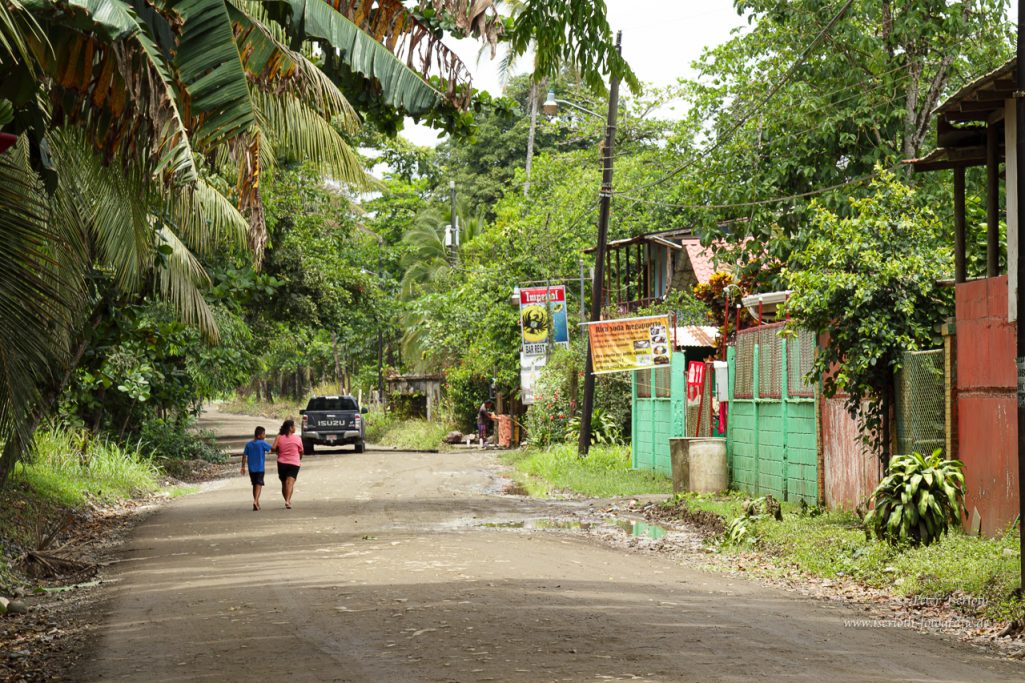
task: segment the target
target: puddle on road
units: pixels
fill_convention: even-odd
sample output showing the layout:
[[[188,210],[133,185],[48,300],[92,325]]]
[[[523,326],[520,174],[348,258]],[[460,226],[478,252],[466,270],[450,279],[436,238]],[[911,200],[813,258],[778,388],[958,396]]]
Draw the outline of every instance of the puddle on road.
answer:
[[[550,530],[574,530],[585,531],[595,529],[610,529],[617,528],[634,537],[650,539],[661,539],[669,532],[665,527],[641,521],[622,520],[591,522],[551,519],[535,519],[533,520],[485,523],[479,526],[487,528],[511,529]]]

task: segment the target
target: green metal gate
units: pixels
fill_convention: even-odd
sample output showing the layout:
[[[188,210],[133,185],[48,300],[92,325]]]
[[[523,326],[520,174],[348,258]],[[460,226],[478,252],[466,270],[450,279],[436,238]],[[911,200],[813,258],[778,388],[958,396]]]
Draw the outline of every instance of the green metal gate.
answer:
[[[685,352],[678,351],[671,354],[671,366],[633,372],[632,388],[632,437],[631,442],[632,464],[635,469],[649,469],[671,476],[670,439],[684,436],[686,423]]]
[[[735,345],[728,349],[730,397],[727,434],[727,450],[733,486],[754,495],[770,494],[782,500],[803,500],[813,505],[818,501],[817,437],[815,402],[816,388],[804,380],[814,358],[815,338],[811,332],[799,332],[796,338],[780,337],[783,323],[739,331]]]

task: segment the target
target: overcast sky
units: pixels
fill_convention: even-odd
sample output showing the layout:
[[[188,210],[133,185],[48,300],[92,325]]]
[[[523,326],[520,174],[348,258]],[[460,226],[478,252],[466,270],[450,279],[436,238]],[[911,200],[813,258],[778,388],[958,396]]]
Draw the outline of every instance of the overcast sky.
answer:
[[[659,86],[671,85],[676,79],[693,75],[690,65],[706,46],[714,46],[728,39],[731,30],[744,24],[734,9],[731,0],[607,0],[610,25],[613,31],[623,30],[623,54],[641,80]],[[491,61],[486,53],[478,62],[479,42],[467,39],[460,41],[447,41],[473,73],[475,87],[497,94],[501,92],[496,61]],[[438,131],[416,125],[409,120],[403,132],[404,136],[419,145],[435,145],[439,142]]]

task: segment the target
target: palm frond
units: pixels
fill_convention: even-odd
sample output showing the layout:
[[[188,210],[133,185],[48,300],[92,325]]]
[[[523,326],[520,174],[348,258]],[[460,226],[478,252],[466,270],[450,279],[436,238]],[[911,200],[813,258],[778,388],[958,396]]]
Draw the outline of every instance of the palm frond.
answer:
[[[288,92],[304,102],[328,120],[338,117],[337,122],[346,133],[354,133],[359,128],[358,116],[347,99],[325,73],[300,52],[288,48],[272,23],[263,23],[247,14],[239,0],[232,0],[233,4],[228,4],[228,12],[233,24],[235,38],[244,68],[251,82],[264,91],[270,93]]]
[[[108,162],[116,157],[124,163],[143,163],[150,174],[185,183],[192,182],[198,177],[188,132],[178,107],[176,94],[163,54],[153,42],[128,4],[119,0],[78,0],[74,3],[43,0],[22,0],[24,6],[39,23],[52,42],[27,35],[26,43],[47,76],[48,99],[61,104],[55,110],[52,126],[73,125],[88,131],[94,145]],[[23,81],[34,90],[40,86],[38,80]]]
[[[160,252],[162,256],[155,271],[158,292],[162,300],[169,304],[184,323],[194,326],[211,341],[216,341],[219,336],[215,318],[202,293],[203,289],[210,285],[209,278],[199,261],[173,232],[165,224],[157,228],[157,235],[162,247],[168,247]]]
[[[270,94],[256,89],[254,96],[260,115],[261,128],[273,146],[278,156],[285,156],[291,160],[308,161],[320,166],[335,179],[356,189],[364,190],[371,189],[376,184],[365,171],[358,157],[332,125],[302,101],[288,93]]]
[[[28,36],[43,44],[46,40],[45,36],[35,19],[27,12],[19,0],[8,0],[0,4],[0,54],[0,64],[6,64],[9,60],[14,63],[21,63],[31,75],[35,73],[35,58],[30,51],[26,38]]]
[[[40,388],[49,384],[54,373],[67,358],[67,331],[74,312],[73,293],[81,293],[83,281],[72,266],[75,236],[62,233],[63,224],[51,220],[42,184],[29,165],[24,137],[17,146],[0,156],[0,240],[4,245],[6,262],[4,277],[0,279],[0,427],[0,443],[5,442],[4,458],[17,458],[31,443],[32,417],[40,399]],[[0,461],[0,484],[14,462]]]
[[[428,28],[415,20],[398,0],[381,3],[374,13],[360,12],[364,26],[356,24],[356,3],[336,0],[336,5],[322,0],[263,0],[269,13],[300,39],[314,41],[353,72],[378,84],[385,102],[414,116],[423,114],[435,108],[445,100],[445,95],[425,80],[434,64],[439,64],[439,78],[449,84],[449,99],[461,101],[469,97],[470,83],[469,72],[458,57],[436,39]]]
[[[47,139],[55,167],[59,169],[60,181],[57,191],[63,205],[72,207],[94,249],[94,257],[101,268],[110,273],[118,289],[128,295],[141,292],[151,259],[153,241],[149,210],[153,200],[154,187],[145,171],[136,167],[115,168],[104,164],[102,159],[95,154],[85,132],[74,128],[65,128],[51,132]]]
[[[168,199],[168,219],[175,227],[176,234],[189,249],[201,257],[210,257],[214,255],[218,246],[229,245],[241,250],[246,249],[249,224],[232,202],[202,177],[191,193],[175,192]]]

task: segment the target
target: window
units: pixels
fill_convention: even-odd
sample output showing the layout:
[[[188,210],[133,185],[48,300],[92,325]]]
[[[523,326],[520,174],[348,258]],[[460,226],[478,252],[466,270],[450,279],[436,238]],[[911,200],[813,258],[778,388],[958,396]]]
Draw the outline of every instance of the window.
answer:
[[[309,411],[354,411],[358,410],[358,406],[355,400],[350,397],[339,397],[317,397],[310,399],[306,409]]]

